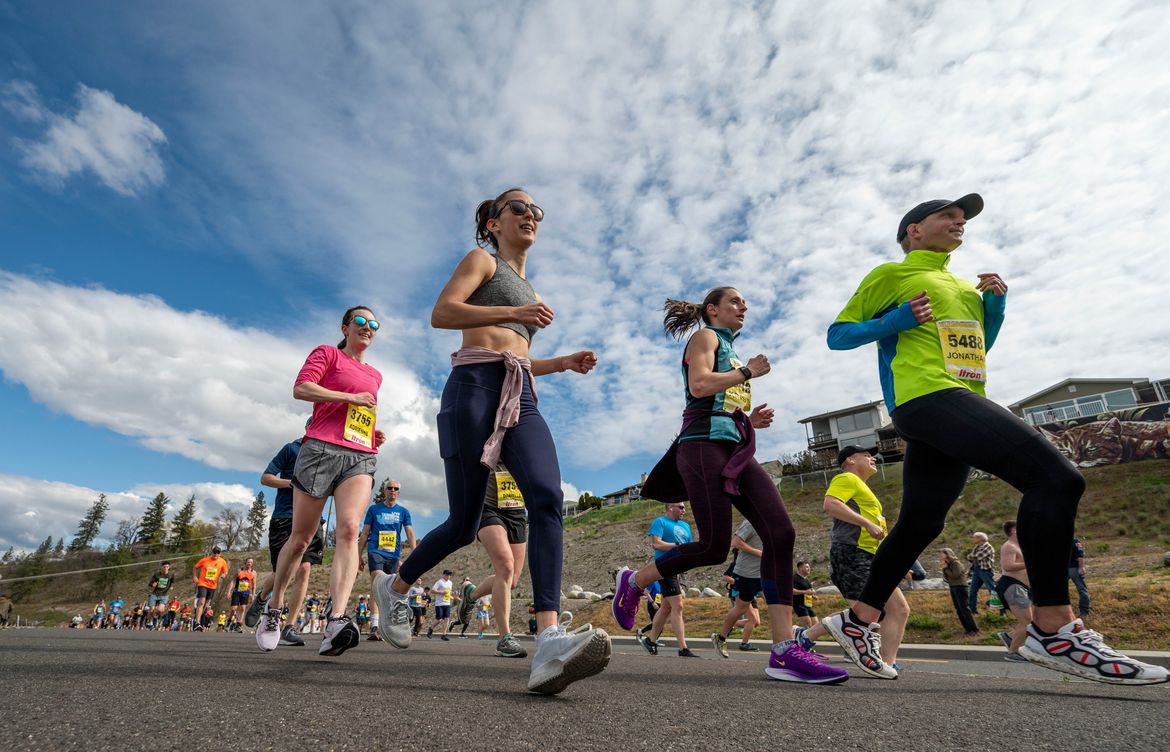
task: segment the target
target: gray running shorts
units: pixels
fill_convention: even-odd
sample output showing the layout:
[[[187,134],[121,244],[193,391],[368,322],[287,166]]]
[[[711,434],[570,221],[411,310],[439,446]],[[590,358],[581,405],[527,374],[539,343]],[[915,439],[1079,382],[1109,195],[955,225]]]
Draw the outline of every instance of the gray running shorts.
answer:
[[[310,438],[304,440],[298,453],[292,480],[295,486],[311,496],[321,498],[330,496],[341,482],[353,476],[364,475],[374,476],[376,468],[376,454],[355,450],[315,439]]]
[[[1033,605],[1030,592],[1026,587],[1021,584],[1013,583],[1004,590],[1004,596],[1006,604],[1010,607],[1021,608],[1029,608]]]

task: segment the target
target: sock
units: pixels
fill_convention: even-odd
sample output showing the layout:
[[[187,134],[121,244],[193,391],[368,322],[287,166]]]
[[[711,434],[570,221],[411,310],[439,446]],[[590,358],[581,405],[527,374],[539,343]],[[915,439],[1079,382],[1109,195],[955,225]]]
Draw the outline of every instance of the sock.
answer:
[[[863,620],[856,615],[852,608],[849,608],[847,612],[848,618],[855,624],[861,626],[868,627],[869,623]]]
[[[782,653],[791,647],[795,643],[790,639],[776,643],[771,647],[772,651],[778,653]]]
[[[1034,623],[1030,624],[1031,629],[1035,631],[1039,635],[1045,637],[1049,637],[1054,636],[1057,632],[1051,632],[1045,631],[1041,629]]]
[[[379,625],[379,615],[373,615],[371,619],[371,626],[376,629]]]

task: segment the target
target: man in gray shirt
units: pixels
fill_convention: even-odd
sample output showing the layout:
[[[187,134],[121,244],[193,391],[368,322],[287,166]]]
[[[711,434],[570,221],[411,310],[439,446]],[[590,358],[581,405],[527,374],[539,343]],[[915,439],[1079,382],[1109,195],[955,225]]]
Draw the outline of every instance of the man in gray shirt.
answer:
[[[711,638],[713,646],[722,657],[728,658],[727,637],[739,618],[750,611],[754,611],[754,600],[761,589],[760,581],[762,549],[762,540],[748,520],[744,519],[734,532],[731,546],[739,551],[732,574],[734,578],[733,592],[737,593],[735,603],[724,619],[721,631],[713,634]],[[758,614],[754,622],[749,618],[745,625],[742,640],[738,650],[746,652],[759,651],[750,642],[751,631],[759,621]]]

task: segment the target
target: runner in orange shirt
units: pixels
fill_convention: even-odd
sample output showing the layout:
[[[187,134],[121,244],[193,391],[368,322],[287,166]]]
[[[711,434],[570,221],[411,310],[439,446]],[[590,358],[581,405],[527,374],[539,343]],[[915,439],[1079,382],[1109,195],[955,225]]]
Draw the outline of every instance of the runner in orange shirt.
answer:
[[[255,590],[256,582],[256,573],[253,566],[254,560],[250,557],[245,560],[243,567],[234,578],[231,600],[231,611],[233,623],[238,626],[243,620],[243,615]]]
[[[193,579],[196,589],[194,613],[201,615],[204,609],[211,607],[220,578],[226,578],[229,568],[228,562],[220,555],[221,550],[218,546],[214,546],[210,555],[199,560],[196,564],[193,571]],[[196,631],[201,631],[201,627],[196,623]]]

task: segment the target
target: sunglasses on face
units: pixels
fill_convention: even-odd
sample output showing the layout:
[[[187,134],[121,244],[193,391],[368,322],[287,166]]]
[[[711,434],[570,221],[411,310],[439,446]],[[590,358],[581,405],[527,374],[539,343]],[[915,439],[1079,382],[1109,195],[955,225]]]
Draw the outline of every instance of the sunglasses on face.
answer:
[[[523,216],[531,210],[534,220],[539,223],[544,219],[544,213],[542,209],[533,203],[526,203],[520,200],[509,200],[494,210],[493,217],[498,217],[505,207],[509,208],[515,216]]]
[[[381,327],[378,321],[371,319],[366,319],[364,316],[356,315],[351,319],[352,323],[360,327],[367,326],[374,331],[376,331]]]
[[[392,491],[400,491],[400,487],[394,486],[389,486],[385,488],[387,489],[385,490]]]

